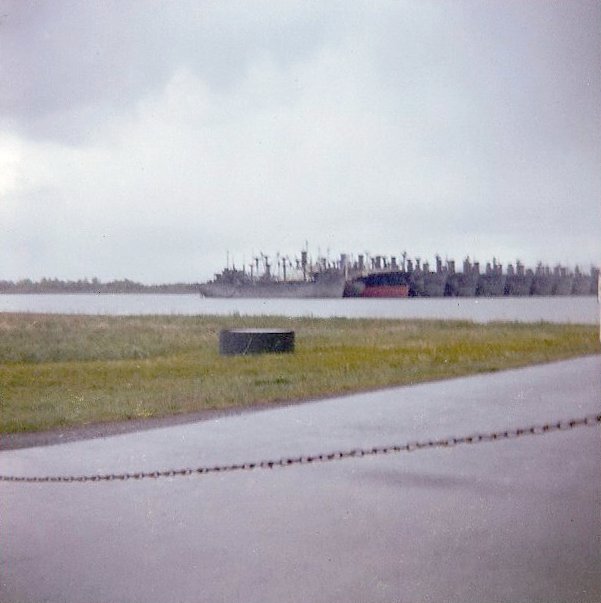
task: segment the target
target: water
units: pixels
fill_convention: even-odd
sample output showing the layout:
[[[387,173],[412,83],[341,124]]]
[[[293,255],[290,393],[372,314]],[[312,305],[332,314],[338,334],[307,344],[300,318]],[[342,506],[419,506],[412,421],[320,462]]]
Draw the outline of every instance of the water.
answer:
[[[80,294],[71,295],[50,294],[46,295],[0,295],[0,312],[56,313],[102,315],[263,315],[365,318],[421,318],[469,320],[477,322],[504,321],[536,322],[541,321],[568,323],[595,324],[599,323],[599,304],[594,296],[504,298],[430,298],[388,299],[217,299],[202,298],[198,295],[124,294],[106,295]]]

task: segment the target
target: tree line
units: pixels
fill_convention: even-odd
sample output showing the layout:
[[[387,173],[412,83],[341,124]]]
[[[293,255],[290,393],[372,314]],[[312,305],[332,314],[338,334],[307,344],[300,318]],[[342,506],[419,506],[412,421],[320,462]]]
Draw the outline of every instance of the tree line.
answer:
[[[66,293],[109,294],[138,293],[198,293],[198,283],[180,283],[147,285],[127,279],[102,282],[98,278],[86,279],[80,279],[76,281],[43,278],[37,282],[30,279],[23,279],[16,281],[0,280],[0,293],[7,294]]]

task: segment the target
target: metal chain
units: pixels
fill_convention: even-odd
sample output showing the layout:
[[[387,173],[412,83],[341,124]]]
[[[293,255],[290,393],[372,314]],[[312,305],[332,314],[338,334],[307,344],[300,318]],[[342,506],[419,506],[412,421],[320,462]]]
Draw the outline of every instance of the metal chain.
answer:
[[[248,471],[256,469],[272,469],[278,467],[285,467],[377,455],[381,455],[427,449],[444,448],[465,444],[473,444],[505,440],[534,435],[541,435],[559,431],[566,431],[585,426],[595,426],[601,424],[601,413],[576,419],[559,421],[515,429],[433,440],[426,440],[386,446],[379,446],[303,456],[252,462],[146,472],[88,475],[72,476],[51,476],[33,477],[0,475],[0,481],[37,483],[44,482],[88,482],[137,480],[239,471]]]

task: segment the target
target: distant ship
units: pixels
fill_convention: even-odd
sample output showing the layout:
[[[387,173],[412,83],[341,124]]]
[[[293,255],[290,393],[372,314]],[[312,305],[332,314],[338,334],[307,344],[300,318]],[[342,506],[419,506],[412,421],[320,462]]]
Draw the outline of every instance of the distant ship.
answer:
[[[573,285],[572,294],[577,295],[588,295],[595,292],[597,284],[599,271],[594,269],[591,271],[591,275],[585,274],[580,271],[579,267],[576,267],[573,279]]]
[[[367,272],[363,255],[359,255],[359,262],[351,270],[353,276],[348,280],[343,293],[343,297],[390,298],[402,298],[410,296],[410,284],[411,270],[405,270],[405,261],[401,267],[397,262],[396,257],[392,257],[390,262],[381,256],[372,257],[371,271]],[[349,273],[349,265],[345,272]]]
[[[441,258],[437,254],[436,259],[436,271],[429,271],[429,265],[426,261],[423,266],[423,290],[422,295],[426,297],[444,297],[449,275],[448,269],[443,267]]]
[[[553,294],[559,296],[571,295],[572,293],[574,282],[574,276],[568,273],[567,268],[560,266],[556,266],[554,269],[554,274],[555,280],[553,290]]]
[[[346,287],[344,293],[344,297],[370,297],[399,298],[408,297],[410,288],[406,273],[399,271],[389,271],[370,274],[362,277],[358,277],[352,281],[352,284]]]
[[[298,267],[303,274],[293,278],[288,278],[288,270],[292,267],[292,263],[286,258],[279,258],[279,267],[283,267],[283,278],[272,275],[268,256],[262,255],[265,270],[259,275],[259,258],[255,258],[256,273],[252,264],[250,272],[233,268],[226,268],[220,273],[215,275],[214,280],[204,283],[199,286],[200,293],[206,297],[219,298],[342,298],[346,280],[344,271],[337,267],[329,266],[325,259],[314,266],[308,262],[307,252],[303,250]]]
[[[478,296],[489,297],[499,297],[504,295],[506,282],[506,275],[503,274],[502,267],[494,257],[492,264],[487,263],[485,273],[480,275],[476,293]]]
[[[549,296],[553,294],[555,282],[555,278],[549,267],[545,267],[540,262],[536,267],[532,281],[531,290],[531,295],[538,296]]]
[[[446,291],[446,295],[462,297],[475,297],[479,279],[479,265],[476,261],[473,265],[467,257],[463,263],[463,273],[458,273],[454,271],[454,262],[449,262],[450,266],[450,274],[447,282]]]
[[[533,274],[532,270],[526,270],[521,262],[517,260],[515,270],[512,264],[508,264],[505,288],[505,295],[512,296],[529,296],[531,293],[533,278]]]
[[[436,259],[436,271],[430,271],[430,267],[428,262],[424,262],[422,267],[420,258],[416,258],[415,263],[415,269],[412,260],[407,260],[407,265],[409,274],[410,292],[410,297],[441,297],[445,295],[449,276],[449,272],[448,267],[443,269],[441,259],[437,254]]]

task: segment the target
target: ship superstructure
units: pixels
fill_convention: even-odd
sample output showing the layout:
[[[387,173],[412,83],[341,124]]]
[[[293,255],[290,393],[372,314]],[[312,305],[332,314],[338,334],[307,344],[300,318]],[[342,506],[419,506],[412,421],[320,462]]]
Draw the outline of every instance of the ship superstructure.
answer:
[[[269,256],[262,254],[254,258],[254,262],[249,265],[249,270],[226,267],[221,273],[215,275],[213,280],[199,286],[201,294],[206,297],[284,298],[342,298],[346,280],[343,257],[337,265],[321,257],[314,263],[309,260],[308,251],[302,251],[300,259],[293,262],[287,257],[277,256],[277,274],[273,274]]]

